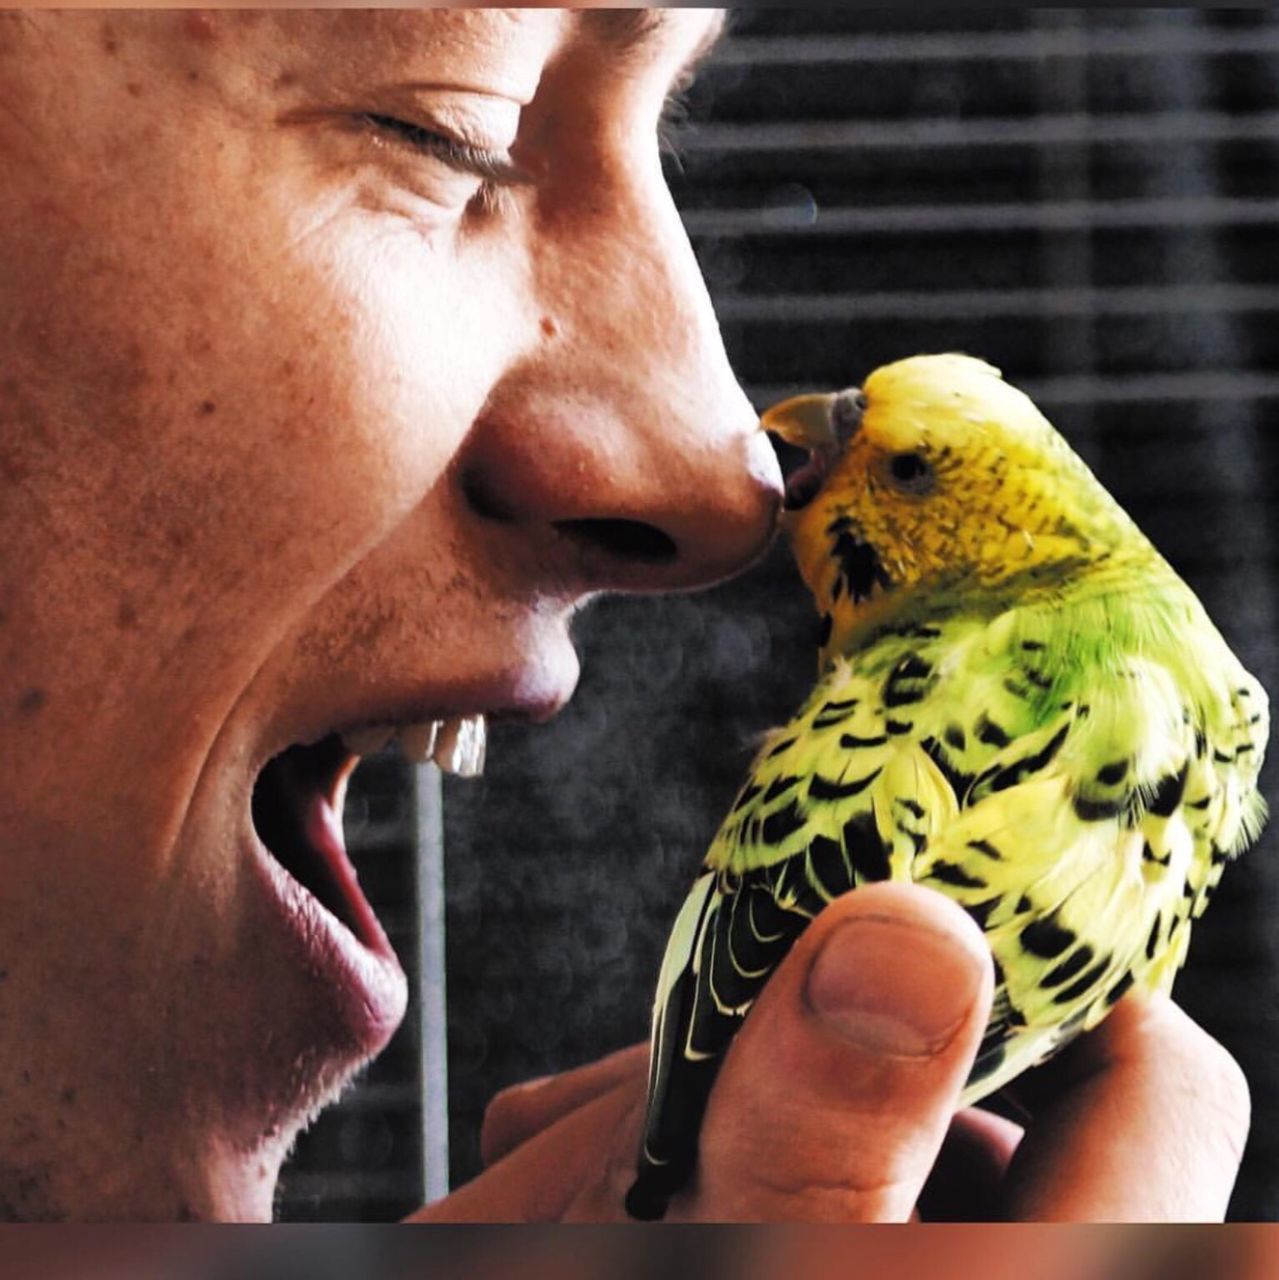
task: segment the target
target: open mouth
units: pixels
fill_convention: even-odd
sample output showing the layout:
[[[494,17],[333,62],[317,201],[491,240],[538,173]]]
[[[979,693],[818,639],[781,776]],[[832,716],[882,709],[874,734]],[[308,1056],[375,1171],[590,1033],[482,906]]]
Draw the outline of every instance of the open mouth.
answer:
[[[488,725],[482,714],[402,724],[375,724],[341,733],[333,732],[311,745],[293,745],[271,759],[257,776],[251,800],[251,817],[261,843],[283,869],[367,947],[381,953],[390,949],[379,921],[360,888],[357,873],[347,853],[342,821],[347,784],[361,757],[382,750],[396,740],[404,757],[415,764],[431,760],[442,772],[461,777],[476,777],[483,771]]]
[[[761,421],[775,450],[785,480],[784,509],[796,512],[809,505],[825,485],[834,467],[845,454],[859,429],[868,404],[867,396],[856,387],[838,393],[796,396],[771,407],[762,414]]]
[[[789,511],[797,511],[809,505],[821,490],[840,452],[836,449],[820,447],[811,451],[805,461],[788,473],[783,469],[785,477],[784,508]]]
[[[809,505],[820,491],[841,452],[839,448],[833,446],[803,447],[791,443],[771,431],[768,436],[778,458],[784,479],[784,510],[797,511]]]
[[[312,746],[292,746],[268,762],[256,780],[251,803],[252,818],[260,840],[277,862],[366,946],[377,951],[386,948],[385,937],[373,911],[359,887],[355,869],[348,856],[341,822],[346,784],[360,758],[347,750],[340,736],[332,734]]]

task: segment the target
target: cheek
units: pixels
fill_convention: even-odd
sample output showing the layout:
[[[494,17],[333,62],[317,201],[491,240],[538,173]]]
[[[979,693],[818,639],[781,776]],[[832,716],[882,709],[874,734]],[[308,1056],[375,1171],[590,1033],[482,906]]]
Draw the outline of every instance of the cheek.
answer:
[[[276,600],[282,609],[317,593],[381,539],[436,485],[495,382],[514,358],[514,334],[523,323],[521,253],[515,236],[502,256],[483,236],[423,235],[401,218],[364,208],[327,178],[313,176],[284,142],[262,155],[257,137],[202,139],[195,126],[178,138],[159,126],[155,136],[133,136],[114,174],[52,173],[16,195],[0,256],[0,299],[20,335],[0,401],[37,386],[43,423],[21,433],[22,457],[8,461],[44,490],[38,510],[62,521],[50,540],[85,544],[95,582],[136,597],[163,590],[172,630],[221,600],[231,609]]]
[[[158,266],[152,294],[141,278],[102,315],[111,359],[86,380],[111,431],[97,474],[116,478],[111,487],[122,518],[138,533],[140,557],[160,556],[166,576],[176,561],[198,570],[193,589],[202,595],[251,571],[265,588],[273,577],[300,587],[326,579],[385,537],[437,483],[495,381],[502,361],[501,333],[495,326],[477,341],[467,303],[457,295],[458,264],[425,249],[416,236],[376,236],[357,224],[338,222],[282,253],[269,222],[260,230],[242,222],[233,240],[195,240],[181,260]]]
[[[281,286],[267,291],[270,306],[260,325],[273,339],[273,357],[262,359],[252,339],[232,366],[257,368],[256,416],[264,416],[274,481],[315,512],[317,529],[331,527],[335,518],[376,538],[395,526],[438,482],[499,378],[515,357],[519,292],[511,266],[445,234],[429,239],[396,218],[350,210],[295,245],[291,260],[281,263]]]

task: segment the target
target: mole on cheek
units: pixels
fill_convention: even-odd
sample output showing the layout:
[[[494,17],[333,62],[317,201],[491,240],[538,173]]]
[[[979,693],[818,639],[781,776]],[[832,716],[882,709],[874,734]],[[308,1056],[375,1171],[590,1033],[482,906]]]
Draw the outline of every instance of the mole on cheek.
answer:
[[[541,332],[544,336],[549,339],[556,337],[559,331],[558,327],[554,319],[549,316],[542,316],[540,323]]]
[[[48,700],[48,695],[45,690],[38,688],[31,688],[26,691],[19,700],[17,706],[19,713],[25,715],[32,715],[37,713],[44,707]]]

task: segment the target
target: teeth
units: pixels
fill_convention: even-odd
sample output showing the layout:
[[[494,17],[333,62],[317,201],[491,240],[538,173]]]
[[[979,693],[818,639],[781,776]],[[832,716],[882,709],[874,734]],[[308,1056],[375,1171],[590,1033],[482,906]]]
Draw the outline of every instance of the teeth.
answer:
[[[424,762],[430,758],[435,748],[440,721],[428,721],[402,727],[399,731],[401,749],[408,760],[418,763]]]
[[[342,733],[342,740],[347,750],[354,754],[362,756],[374,754],[386,746],[396,732],[394,725],[384,724]]]
[[[441,771],[461,777],[475,777],[482,774],[485,761],[487,729],[485,717],[481,715],[454,717],[440,723],[432,757]]]
[[[407,759],[418,764],[432,759],[442,772],[461,777],[475,777],[483,773],[486,751],[487,725],[484,715],[457,716],[444,720],[426,721],[400,727],[384,724],[343,733],[342,740],[348,751],[364,757],[382,750],[398,733],[401,749]]]

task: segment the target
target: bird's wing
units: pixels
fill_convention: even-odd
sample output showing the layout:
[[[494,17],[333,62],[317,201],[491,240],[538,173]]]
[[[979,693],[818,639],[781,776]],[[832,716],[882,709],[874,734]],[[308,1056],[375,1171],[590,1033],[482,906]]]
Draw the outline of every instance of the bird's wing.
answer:
[[[957,811],[956,797],[942,772],[915,738],[905,711],[922,697],[924,659],[918,657],[868,671],[841,664],[819,687],[795,719],[769,736],[719,833],[671,933],[659,980],[653,1020],[648,1107],[640,1183],[659,1198],[662,1185],[679,1186],[694,1161],[700,1117],[721,1057],[760,990],[805,926],[831,899],[866,881],[910,878],[912,858]]]
[[[1118,655],[1109,669],[1091,673],[1035,732],[1007,742],[965,786],[961,812],[915,861],[915,878],[956,898],[983,926],[995,956],[997,987],[992,1017],[963,1097],[965,1105],[987,1095],[1078,1033],[1095,1026],[1130,987],[1167,991],[1187,952],[1190,921],[1203,909],[1228,857],[1255,835],[1260,819],[1252,760],[1265,736],[1264,696],[1240,679],[1232,695],[1223,671],[1213,707],[1194,700],[1162,661],[1138,654]]]
[[[1175,919],[1185,858],[1177,869],[1155,865],[1144,856],[1145,840],[1138,815],[1081,816],[1074,782],[1066,768],[1051,768],[985,797],[964,810],[916,861],[917,880],[958,900],[981,925],[990,943],[996,967],[996,987],[991,1017],[963,1096],[964,1106],[977,1101],[1099,1019],[1142,973],[1148,963],[1145,944],[1157,919]]]

